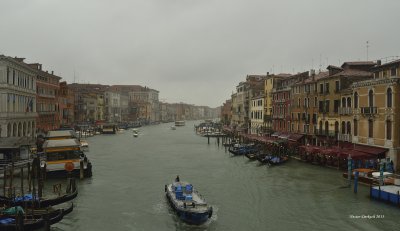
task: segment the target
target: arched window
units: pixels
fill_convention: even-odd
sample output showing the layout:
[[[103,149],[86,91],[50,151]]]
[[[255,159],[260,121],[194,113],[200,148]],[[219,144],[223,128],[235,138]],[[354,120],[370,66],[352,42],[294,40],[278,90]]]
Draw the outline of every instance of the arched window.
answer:
[[[32,137],[35,137],[36,129],[36,125],[34,121],[32,123],[32,134],[31,132]]]
[[[358,94],[356,91],[354,94],[354,108],[358,108]]]
[[[345,121],[342,121],[341,126],[341,133],[344,134],[346,133],[345,128]]]
[[[28,137],[31,133],[31,123],[29,120],[27,127],[27,135]]]
[[[369,120],[368,123],[368,132],[369,130],[368,135],[369,138],[373,138],[373,120]]]
[[[374,94],[372,90],[369,90],[368,98],[369,100],[369,107],[373,107],[374,105],[374,101],[373,103],[374,97],[373,98]]]
[[[339,122],[337,121],[335,121],[335,134],[338,134],[339,132]]]
[[[358,121],[356,120],[355,119],[353,123],[354,125],[354,131],[353,132],[354,136],[358,136]]]
[[[328,135],[329,133],[329,125],[328,121],[325,121],[325,135]]]
[[[26,122],[23,122],[23,131],[22,136],[26,136],[27,129],[27,125]]]
[[[389,88],[387,90],[387,107],[390,108],[392,107],[392,90],[393,89]]]
[[[7,137],[11,137],[12,135],[12,128],[11,123],[8,123],[7,128]]]
[[[351,99],[349,96],[347,99],[347,107],[351,107]]]
[[[15,122],[13,125],[13,137],[16,137],[17,135],[17,125]]]
[[[347,134],[351,134],[351,124],[349,120],[347,123]]]
[[[346,107],[346,98],[342,98],[342,103],[341,107]]]
[[[392,122],[388,120],[387,122],[386,120],[386,138],[387,140],[391,140],[392,132]]]
[[[323,127],[322,121],[319,122],[319,127],[320,133],[322,133]]]
[[[21,137],[22,135],[22,125],[21,121],[18,125],[18,137]]]

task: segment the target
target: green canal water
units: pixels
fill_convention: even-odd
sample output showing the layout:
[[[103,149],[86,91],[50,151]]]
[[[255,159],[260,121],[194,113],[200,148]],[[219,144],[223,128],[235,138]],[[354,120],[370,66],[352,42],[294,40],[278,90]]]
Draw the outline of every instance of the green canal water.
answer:
[[[368,198],[368,188],[360,185],[358,194],[354,194],[351,189],[342,187],[347,184],[339,171],[306,164],[293,160],[284,165],[275,167],[260,166],[257,161],[252,163],[245,157],[232,157],[223,148],[216,145],[215,139],[211,139],[208,146],[207,139],[196,135],[194,131],[194,122],[187,122],[186,126],[171,130],[172,123],[142,127],[138,138],[134,138],[131,131],[113,135],[101,135],[89,138],[90,151],[88,155],[93,164],[93,178],[79,181],[79,194],[75,202],[75,210],[51,229],[56,230],[231,230],[346,230],[400,230],[400,209]],[[214,208],[214,214],[208,223],[200,226],[192,226],[181,222],[170,208],[164,194],[164,185],[173,181],[178,173],[182,180],[191,182]],[[355,216],[379,215],[385,217],[372,219],[362,218],[350,218],[351,214]],[[49,188],[53,182],[48,182]]]

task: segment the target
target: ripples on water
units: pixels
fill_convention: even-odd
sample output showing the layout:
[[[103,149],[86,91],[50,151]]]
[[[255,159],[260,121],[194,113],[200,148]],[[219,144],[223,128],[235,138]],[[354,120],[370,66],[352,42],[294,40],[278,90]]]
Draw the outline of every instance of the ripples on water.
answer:
[[[208,139],[195,135],[193,127],[194,122],[187,122],[186,127],[178,127],[175,131],[170,129],[171,124],[163,124],[141,128],[139,137],[134,138],[131,131],[126,131],[122,134],[97,136],[88,138],[90,149],[89,156],[93,164],[93,178],[84,180],[79,183],[79,193],[74,211],[52,230],[241,230],[319,230],[398,230],[399,208],[368,200],[368,187],[359,186],[359,194],[355,194],[348,188],[342,188],[347,182],[341,178],[341,172],[307,164],[292,160],[281,166],[268,167],[240,156],[233,157],[222,147],[218,147],[214,139],[210,139],[210,145],[206,144]],[[191,182],[213,207],[213,217],[206,223],[199,226],[188,225],[179,220],[165,198],[164,185],[173,181],[178,173],[182,180]],[[349,219],[348,215],[372,215],[378,213],[385,214],[385,220],[359,220]]]

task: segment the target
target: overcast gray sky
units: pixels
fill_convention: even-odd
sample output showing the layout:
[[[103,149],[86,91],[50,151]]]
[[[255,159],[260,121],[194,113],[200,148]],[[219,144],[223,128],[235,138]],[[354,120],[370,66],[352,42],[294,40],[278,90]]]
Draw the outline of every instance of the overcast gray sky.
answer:
[[[281,73],[290,73],[314,69],[325,68],[328,64],[339,65],[344,61],[364,60],[367,58],[366,41],[370,42],[369,53],[369,60],[400,55],[399,40],[400,0],[221,0],[4,0],[0,0],[0,54],[23,57],[29,62],[41,62],[46,70],[52,70],[69,82],[73,82],[75,72],[76,82],[83,82],[109,84],[140,84],[160,91],[160,98],[170,102],[183,102],[214,107],[220,105],[229,98],[236,85],[249,74]]]

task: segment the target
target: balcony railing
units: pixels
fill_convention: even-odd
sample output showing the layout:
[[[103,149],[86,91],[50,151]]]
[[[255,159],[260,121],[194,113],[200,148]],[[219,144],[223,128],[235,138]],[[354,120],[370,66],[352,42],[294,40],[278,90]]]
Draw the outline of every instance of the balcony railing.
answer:
[[[315,129],[314,134],[317,135],[321,135],[325,136],[336,137],[337,132],[336,134],[334,131],[322,129]]]
[[[361,107],[361,113],[365,115],[372,115],[377,114],[377,107]]]
[[[339,107],[339,110],[338,111],[340,115],[351,115],[352,113],[352,108],[348,107]]]
[[[286,116],[283,114],[275,114],[271,117],[273,118],[278,119],[282,119]]]
[[[352,135],[350,134],[338,134],[338,140],[342,141],[351,142],[352,142]]]

